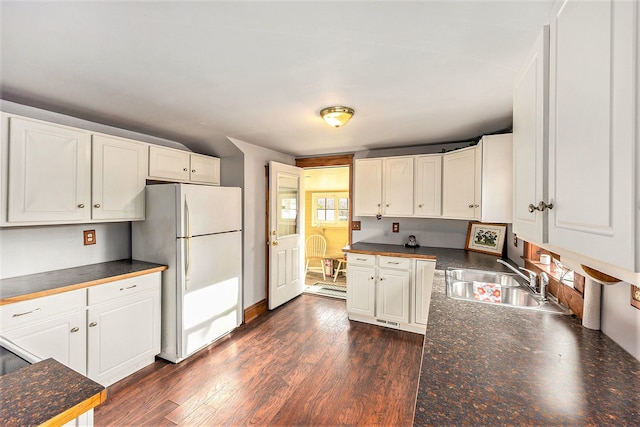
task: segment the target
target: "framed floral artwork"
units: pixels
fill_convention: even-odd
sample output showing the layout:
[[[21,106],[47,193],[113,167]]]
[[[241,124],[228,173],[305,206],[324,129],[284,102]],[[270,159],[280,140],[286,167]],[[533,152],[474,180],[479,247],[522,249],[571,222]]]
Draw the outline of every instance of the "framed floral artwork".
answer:
[[[465,249],[467,250],[500,256],[503,253],[507,224],[499,224],[475,222],[469,222]]]

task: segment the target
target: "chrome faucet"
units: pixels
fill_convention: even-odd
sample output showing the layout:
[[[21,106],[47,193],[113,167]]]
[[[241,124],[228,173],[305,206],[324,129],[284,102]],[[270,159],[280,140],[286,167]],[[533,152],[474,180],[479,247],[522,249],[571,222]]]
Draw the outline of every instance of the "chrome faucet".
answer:
[[[539,276],[534,272],[530,270],[523,267],[518,268],[528,273],[528,277],[522,273],[517,269],[502,259],[498,259],[497,262],[501,263],[517,274],[521,277],[526,280],[526,284],[533,293],[540,295],[543,301],[547,301],[547,287],[549,282],[549,278],[546,272],[541,272]],[[538,289],[538,283],[539,285],[539,292]]]
[[[547,301],[547,288],[549,281],[549,277],[547,273],[545,272],[541,272],[539,277],[540,277],[539,283],[540,287],[540,293],[542,301]]]

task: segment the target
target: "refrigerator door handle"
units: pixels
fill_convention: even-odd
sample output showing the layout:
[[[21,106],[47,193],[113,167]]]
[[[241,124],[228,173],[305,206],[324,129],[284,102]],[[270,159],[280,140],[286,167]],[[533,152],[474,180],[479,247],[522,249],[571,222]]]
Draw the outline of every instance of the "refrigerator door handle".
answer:
[[[187,196],[185,193],[185,212],[186,230],[187,234],[186,239],[186,249],[185,277],[185,290],[189,290],[189,283],[191,267],[191,241],[192,237],[191,232],[191,226],[189,205]]]

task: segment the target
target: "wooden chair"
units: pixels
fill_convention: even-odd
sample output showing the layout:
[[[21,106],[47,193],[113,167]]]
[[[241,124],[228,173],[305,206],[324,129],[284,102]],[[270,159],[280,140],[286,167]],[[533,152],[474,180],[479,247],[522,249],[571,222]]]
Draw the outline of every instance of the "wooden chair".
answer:
[[[333,282],[335,282],[338,276],[338,274],[342,272],[346,277],[347,269],[347,256],[345,252],[342,257],[344,258],[338,259],[338,264],[336,269],[334,273]],[[346,246],[348,245],[348,241],[345,245]]]
[[[323,276],[323,280],[326,280],[324,262],[326,251],[326,239],[321,235],[312,235],[307,238],[305,244],[305,256],[306,260],[305,273],[305,280],[308,271],[321,271]],[[319,267],[309,265],[312,261],[319,264]]]

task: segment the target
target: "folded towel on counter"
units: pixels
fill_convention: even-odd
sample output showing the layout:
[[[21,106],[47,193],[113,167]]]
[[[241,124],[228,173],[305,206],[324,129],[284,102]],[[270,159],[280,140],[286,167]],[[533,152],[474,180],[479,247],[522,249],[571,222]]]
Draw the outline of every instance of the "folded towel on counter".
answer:
[[[474,281],[473,284],[474,299],[479,301],[483,301],[495,303],[501,303],[501,285],[493,283],[479,282]]]

